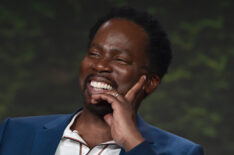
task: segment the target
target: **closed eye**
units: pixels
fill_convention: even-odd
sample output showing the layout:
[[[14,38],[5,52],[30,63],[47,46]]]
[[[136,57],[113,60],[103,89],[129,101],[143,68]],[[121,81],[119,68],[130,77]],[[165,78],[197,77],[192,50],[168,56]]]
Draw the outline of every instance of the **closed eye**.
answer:
[[[87,54],[91,57],[97,58],[101,56],[100,55],[98,52],[90,52]]]
[[[121,58],[117,58],[114,60],[121,64],[129,64],[129,61],[126,60]]]

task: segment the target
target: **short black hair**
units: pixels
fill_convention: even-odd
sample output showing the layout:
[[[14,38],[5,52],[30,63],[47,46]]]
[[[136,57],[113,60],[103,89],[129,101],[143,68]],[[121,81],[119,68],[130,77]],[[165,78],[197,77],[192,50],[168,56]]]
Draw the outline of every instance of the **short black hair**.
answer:
[[[101,26],[107,21],[114,18],[121,18],[126,19],[132,21],[143,28],[146,32],[148,35],[149,40],[149,44],[147,48],[149,54],[148,57],[149,62],[148,71],[157,74],[161,80],[163,76],[167,73],[168,67],[171,61],[172,57],[172,53],[170,43],[170,41],[169,41],[166,33],[162,28],[158,21],[151,16],[151,15],[144,11],[140,11],[135,9],[136,8],[128,7],[121,7],[119,8],[112,8],[109,13],[108,13],[97,20],[96,24],[91,28],[89,35],[89,41],[88,45],[90,45],[96,33]]]

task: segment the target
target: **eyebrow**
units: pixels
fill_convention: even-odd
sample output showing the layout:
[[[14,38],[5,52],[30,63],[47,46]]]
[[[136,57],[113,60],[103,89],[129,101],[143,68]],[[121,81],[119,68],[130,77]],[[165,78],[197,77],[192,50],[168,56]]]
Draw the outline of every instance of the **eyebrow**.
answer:
[[[100,45],[95,43],[91,43],[90,47],[88,48],[95,47],[99,49],[103,50],[102,46],[100,46]]]
[[[125,52],[127,55],[131,56],[130,52],[128,52],[130,51],[126,49],[122,50],[118,48],[114,48],[116,47],[112,48],[111,47],[110,51],[115,51],[113,52],[121,53]],[[103,50],[103,47],[101,45],[94,43],[93,42],[90,46],[90,48],[93,47],[97,48],[101,50]]]

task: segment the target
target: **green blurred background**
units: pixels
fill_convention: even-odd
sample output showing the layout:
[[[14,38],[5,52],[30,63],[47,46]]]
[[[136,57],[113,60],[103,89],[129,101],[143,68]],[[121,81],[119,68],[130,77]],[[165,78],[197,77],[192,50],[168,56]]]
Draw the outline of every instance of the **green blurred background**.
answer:
[[[59,113],[71,113],[83,105],[78,84],[78,76],[79,64],[87,48],[88,33],[89,29],[95,22],[97,18],[105,13],[112,7],[130,5],[147,11],[154,15],[161,23],[167,32],[171,40],[174,53],[174,58],[168,74],[156,92],[146,99],[140,109],[141,115],[149,122],[161,128],[185,137],[201,144],[208,155],[234,155],[234,128],[233,124],[234,110],[233,98],[234,92],[233,86],[234,48],[234,23],[233,18],[234,12],[232,0],[198,0],[194,1],[182,0],[103,0],[96,1],[86,0],[68,0],[64,1],[52,0],[48,1],[38,0],[0,0],[0,121],[7,117],[11,117],[31,115],[41,115]]]

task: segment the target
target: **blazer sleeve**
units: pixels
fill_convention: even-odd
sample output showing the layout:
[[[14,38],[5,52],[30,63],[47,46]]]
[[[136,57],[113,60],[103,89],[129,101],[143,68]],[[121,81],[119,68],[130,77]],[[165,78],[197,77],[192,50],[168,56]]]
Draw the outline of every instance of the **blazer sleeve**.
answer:
[[[142,143],[138,145],[134,148],[131,150],[127,152],[123,152],[123,155],[157,155],[154,151],[150,145],[150,143],[146,141],[142,142]],[[122,153],[120,154],[122,155]]]
[[[204,155],[204,153],[203,149],[200,145],[196,144],[190,151],[187,155]]]
[[[1,146],[3,142],[4,133],[6,129],[9,119],[5,119],[1,125],[0,126],[0,149],[1,147]]]
[[[157,154],[153,149],[149,142],[145,141],[143,142],[128,152],[122,151],[120,155],[157,155]],[[203,150],[201,146],[197,144],[195,144],[186,154],[185,152],[183,153],[180,152],[179,155],[204,155],[204,154]],[[175,152],[176,155],[179,153],[177,152]]]

